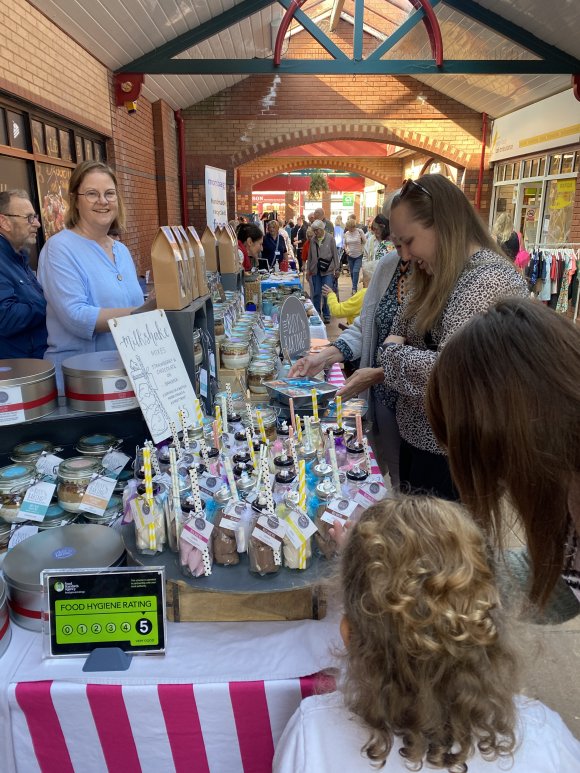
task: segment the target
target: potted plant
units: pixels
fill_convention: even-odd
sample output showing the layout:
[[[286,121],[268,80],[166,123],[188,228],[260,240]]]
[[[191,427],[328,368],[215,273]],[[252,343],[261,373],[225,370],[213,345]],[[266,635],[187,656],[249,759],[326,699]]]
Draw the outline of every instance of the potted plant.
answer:
[[[312,197],[316,199],[320,198],[322,192],[330,190],[329,189],[327,178],[325,174],[319,171],[316,171],[311,174],[310,179],[309,192]]]

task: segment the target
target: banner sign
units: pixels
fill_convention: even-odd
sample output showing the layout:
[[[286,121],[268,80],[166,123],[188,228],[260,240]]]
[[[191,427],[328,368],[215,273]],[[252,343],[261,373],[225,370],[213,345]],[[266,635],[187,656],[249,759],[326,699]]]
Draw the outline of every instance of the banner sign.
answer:
[[[218,226],[224,226],[228,223],[227,210],[227,195],[226,172],[227,171],[210,166],[205,166],[206,221],[213,231]]]

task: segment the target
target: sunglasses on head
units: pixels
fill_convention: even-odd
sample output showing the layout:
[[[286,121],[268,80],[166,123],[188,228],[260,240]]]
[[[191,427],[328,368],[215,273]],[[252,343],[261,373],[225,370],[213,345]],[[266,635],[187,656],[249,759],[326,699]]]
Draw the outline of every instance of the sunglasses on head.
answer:
[[[411,179],[404,180],[404,182],[400,192],[400,197],[401,199],[408,195],[411,190],[416,189],[432,198],[432,193],[426,188],[422,185],[416,181]]]

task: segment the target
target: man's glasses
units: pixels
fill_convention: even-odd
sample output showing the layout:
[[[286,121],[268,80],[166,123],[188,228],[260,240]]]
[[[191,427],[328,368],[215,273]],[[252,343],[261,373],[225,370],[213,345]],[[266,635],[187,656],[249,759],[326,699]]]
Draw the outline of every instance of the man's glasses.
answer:
[[[90,190],[83,193],[77,191],[77,195],[84,196],[87,201],[92,204],[97,203],[100,199],[102,195],[107,202],[112,202],[117,200],[118,196],[116,190],[112,189],[106,191],[102,194],[95,190]]]
[[[404,180],[404,182],[399,195],[401,199],[405,197],[411,190],[416,189],[432,198],[432,193],[425,187],[416,181],[411,179]]]
[[[36,221],[40,221],[39,215],[35,213],[32,213],[28,215],[24,215],[5,213],[0,213],[7,217],[13,217],[22,218],[27,220],[28,224],[32,224]]]

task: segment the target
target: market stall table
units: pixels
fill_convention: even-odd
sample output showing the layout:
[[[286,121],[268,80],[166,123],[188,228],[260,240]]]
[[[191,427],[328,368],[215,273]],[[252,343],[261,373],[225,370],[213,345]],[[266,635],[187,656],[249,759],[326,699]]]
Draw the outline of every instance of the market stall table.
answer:
[[[285,288],[292,289],[303,289],[298,275],[289,275],[287,278],[280,275],[277,275],[261,281],[262,292],[271,289]]]

